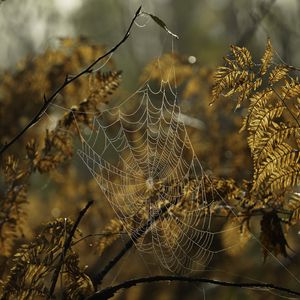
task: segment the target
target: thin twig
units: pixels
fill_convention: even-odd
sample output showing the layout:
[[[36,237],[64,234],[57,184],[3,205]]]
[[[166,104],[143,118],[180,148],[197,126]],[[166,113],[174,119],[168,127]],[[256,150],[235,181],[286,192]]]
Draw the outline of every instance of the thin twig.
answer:
[[[127,289],[132,287],[138,284],[144,283],[159,282],[164,282],[166,281],[171,282],[175,281],[176,282],[199,283],[203,283],[215,285],[219,286],[223,286],[241,288],[249,289],[266,290],[276,290],[276,291],[295,296],[300,296],[300,292],[295,291],[287,288],[275,285],[271,283],[239,283],[223,281],[216,280],[205,278],[194,278],[182,276],[155,276],[151,277],[147,277],[129,280],[122,283],[114,286],[108,287],[86,298],[86,300],[106,300],[112,298],[115,294],[117,292],[122,289]]]
[[[26,131],[40,120],[49,107],[54,101],[57,95],[68,85],[72,82],[81,77],[82,75],[93,72],[93,67],[101,60],[106,57],[110,55],[116,50],[127,40],[130,35],[131,30],[134,23],[137,18],[140,14],[142,6],[140,6],[136,12],[123,38],[112,48],[108,52],[103,55],[99,57],[92,63],[79,73],[71,78],[67,75],[66,76],[64,82],[54,91],[52,95],[48,98],[44,95],[43,105],[36,114],[22,130],[13,138],[8,142],[3,145],[0,150],[0,156],[12,145],[20,138],[21,138]]]
[[[51,299],[53,295],[55,288],[61,269],[63,265],[65,256],[71,245],[73,237],[81,220],[89,208],[93,203],[95,201],[91,200],[86,205],[80,212],[71,230],[69,235],[65,241],[62,252],[60,256],[60,258],[55,268],[51,281],[51,286],[49,290],[48,300],[49,299]]]

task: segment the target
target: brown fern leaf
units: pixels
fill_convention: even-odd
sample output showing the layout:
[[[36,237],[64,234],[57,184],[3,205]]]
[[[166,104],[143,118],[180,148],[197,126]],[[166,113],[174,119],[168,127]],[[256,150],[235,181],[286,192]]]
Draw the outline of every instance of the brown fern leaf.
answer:
[[[272,191],[270,192],[275,192],[277,191],[290,189],[290,188],[300,184],[300,168],[299,164],[291,164],[287,166],[277,170],[271,174],[268,184],[266,188],[266,189]]]
[[[58,167],[62,163],[70,159],[73,155],[73,139],[70,132],[60,130],[60,121],[57,128],[49,132],[47,129],[45,139],[45,145],[36,163],[38,171],[42,173],[48,172]]]
[[[273,70],[270,72],[269,79],[270,84],[273,85],[277,82],[283,79],[288,75],[289,69],[286,65],[277,65],[279,66],[275,66]]]
[[[289,221],[292,225],[296,224],[300,222],[300,193],[298,192],[294,192],[289,195],[288,200],[287,209],[291,211],[291,215]]]
[[[300,83],[298,82],[298,78],[295,79],[291,78],[290,80],[285,82],[285,84],[281,89],[281,93],[283,100],[288,100],[295,97],[299,97],[300,93]]]
[[[103,103],[106,98],[113,93],[120,83],[120,76],[121,72],[109,72],[104,74],[98,73],[91,75],[90,88],[90,93],[87,99],[82,101],[78,107],[73,107],[71,111],[64,115],[64,117],[58,123],[55,129],[51,131],[46,130],[45,145],[41,153],[36,161],[36,165],[39,172],[44,173],[56,168],[63,163],[69,160],[73,155],[73,148],[74,138],[73,133],[80,136],[78,125],[78,123],[83,123],[84,125],[91,126],[92,118],[87,112],[97,112],[99,104]],[[65,128],[66,130],[61,130]]]
[[[64,295],[63,299],[70,299],[68,300],[77,299],[84,299],[94,291],[92,282],[89,276],[86,275],[79,265],[79,258],[76,252],[71,252],[64,261],[65,265],[65,269],[63,278],[64,280]]]
[[[274,119],[281,117],[284,110],[285,110],[285,106],[278,103],[275,107],[273,106],[263,107],[257,111],[254,118],[249,122],[248,129],[249,133],[248,142],[250,148],[255,161],[258,153],[261,149],[260,148],[261,139],[264,138],[269,127],[270,126],[275,124]],[[256,164],[256,161],[253,162]]]
[[[280,122],[282,123],[273,123],[269,126],[268,131],[263,139],[261,139],[261,143],[258,148],[259,152],[257,153],[256,160],[259,165],[261,161],[262,160],[273,151],[275,145],[284,143],[283,142],[283,141],[288,140],[292,137],[296,136],[300,134],[300,128],[297,126],[286,123]]]
[[[265,75],[267,71],[271,64],[273,57],[273,48],[270,39],[268,39],[265,51],[263,57],[261,58],[261,62],[260,73],[261,75]]]
[[[240,47],[232,45],[231,47],[231,51],[237,64],[240,68],[243,68],[248,69],[253,67],[253,64],[252,57],[248,49],[244,47]]]
[[[285,167],[288,167],[291,163],[298,163],[300,159],[300,152],[295,150],[289,145],[285,143],[277,145],[275,149],[271,152],[269,154],[266,158],[258,167],[255,171],[254,175],[254,179],[253,190],[257,190],[267,178],[272,174]]]
[[[25,166],[21,166],[17,160],[12,156],[8,156],[3,163],[3,171],[5,183],[3,191],[0,192],[0,203],[1,207],[0,216],[0,253],[4,256],[10,256],[14,242],[22,231],[22,224],[26,215],[23,207],[27,204],[27,197],[28,183],[27,183],[29,172]]]
[[[21,246],[14,256],[12,263],[12,267],[6,279],[3,284],[2,299],[35,299],[39,296],[47,297],[49,291],[47,286],[49,275],[55,269],[56,259],[61,253],[66,236],[69,234],[73,226],[73,222],[65,218],[61,218],[47,224],[31,243]],[[66,277],[72,270],[71,278],[77,272],[79,277],[81,274],[77,266],[70,265],[74,260],[74,252],[70,248],[65,257],[65,262],[69,262],[68,269],[64,271]],[[69,259],[69,255],[71,255],[70,261]],[[72,267],[76,269],[71,270]]]
[[[90,97],[98,97],[103,101],[108,96],[112,94],[118,87],[120,83],[121,77],[121,71],[110,71],[106,73],[104,73],[98,72],[90,76],[89,83],[90,93]]]
[[[212,103],[216,101],[220,96],[221,94],[226,97],[228,97],[235,94],[238,95],[237,109],[243,101],[250,96],[251,93],[256,90],[260,87],[262,83],[262,79],[256,76],[252,69],[254,65],[252,59],[250,52],[244,47],[231,46],[231,56],[224,58],[226,65],[218,68],[214,76],[214,85],[212,89]]]
[[[256,112],[260,110],[262,106],[263,107],[267,106],[267,102],[270,102],[273,94],[273,90],[269,88],[268,88],[264,90],[256,93],[250,97],[250,102],[247,115],[244,119],[243,122],[243,126],[240,130],[245,130],[251,122],[252,118],[256,116]]]
[[[247,51],[239,47],[231,47],[232,56],[225,59],[226,66],[218,68],[215,77],[215,83],[212,96],[213,100],[222,95],[226,97],[237,96],[237,107],[247,98],[248,111],[243,121],[242,129],[248,132],[248,145],[251,151],[254,169],[250,199],[258,199],[269,205],[285,205],[289,201],[286,195],[291,192],[299,182],[299,138],[300,128],[299,124],[300,108],[299,102],[300,88],[298,78],[293,78],[290,74],[292,67],[285,65],[273,65],[273,50],[270,40],[268,40],[265,51],[261,60],[260,69],[256,70],[257,65],[253,64],[251,56]],[[243,76],[239,77],[242,72]]]

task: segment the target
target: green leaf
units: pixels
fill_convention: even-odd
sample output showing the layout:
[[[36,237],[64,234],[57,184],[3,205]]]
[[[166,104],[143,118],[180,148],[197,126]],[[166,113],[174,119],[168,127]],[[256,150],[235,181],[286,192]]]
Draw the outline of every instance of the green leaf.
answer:
[[[179,39],[178,35],[177,35],[170,31],[166,25],[161,19],[156,16],[149,13],[145,13],[145,14],[150,16],[154,21],[168,33],[177,39]]]

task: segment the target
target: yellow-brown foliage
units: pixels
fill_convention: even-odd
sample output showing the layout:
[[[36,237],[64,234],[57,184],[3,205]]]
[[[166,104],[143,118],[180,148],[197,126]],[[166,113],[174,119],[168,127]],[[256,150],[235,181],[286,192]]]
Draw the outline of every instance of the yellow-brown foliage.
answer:
[[[260,235],[264,257],[270,253],[287,255],[287,241],[281,225],[283,220],[290,225],[299,224],[300,217],[299,176],[299,150],[300,138],[299,113],[300,83],[294,73],[296,68],[274,62],[274,53],[270,40],[259,63],[255,63],[248,49],[231,45],[231,53],[225,60],[225,65],[218,68],[215,74],[209,69],[198,64],[189,64],[187,57],[176,54],[167,54],[146,66],[141,76],[141,82],[150,79],[152,84],[167,80],[173,85],[177,84],[178,100],[187,123],[186,127],[195,150],[209,176],[203,182],[204,195],[209,199],[213,189],[227,204],[211,201],[209,211],[219,227],[228,221],[224,228],[223,242],[229,254],[236,255],[246,248],[254,216],[261,216]],[[10,150],[13,154],[1,158],[0,233],[1,270],[2,274],[1,295],[4,299],[35,299],[48,295],[52,275],[65,240],[74,222],[67,218],[52,220],[55,215],[71,215],[85,202],[91,198],[99,200],[82,227],[88,234],[77,241],[75,236],[63,262],[63,286],[56,289],[56,294],[60,291],[65,299],[78,299],[92,292],[91,279],[79,263],[79,257],[89,263],[94,263],[90,249],[81,241],[101,235],[97,241],[88,244],[95,245],[97,255],[105,256],[105,250],[112,249],[115,240],[128,229],[108,211],[103,202],[103,195],[95,184],[77,167],[73,163],[75,145],[81,142],[81,129],[93,127],[93,116],[103,110],[109,103],[111,96],[120,85],[120,72],[111,70],[105,73],[98,72],[89,74],[88,78],[82,77],[75,84],[69,85],[55,101],[60,105],[69,109],[63,114],[57,114],[51,106],[48,115],[57,117],[54,126],[50,127],[46,117],[28,131],[28,135],[18,140]],[[20,131],[41,105],[44,94],[48,95],[64,80],[66,73],[71,76],[102,53],[103,47],[91,46],[83,39],[76,41],[63,39],[61,48],[48,51],[34,60],[25,60],[16,72],[3,74],[1,80],[1,119],[1,145]],[[172,213],[177,216],[184,215],[191,204],[187,199],[197,183],[193,177],[179,182],[170,183],[183,193],[181,201],[172,208]],[[170,226],[169,220],[161,218],[161,226],[164,230],[162,236],[170,246],[175,245],[180,229],[176,222]],[[162,181],[155,183],[153,192],[163,197],[169,187]],[[50,198],[34,186],[36,181],[49,186]],[[147,222],[147,206],[139,210],[143,220]],[[237,248],[230,248],[232,239],[241,241]],[[236,101],[236,114],[231,114],[232,102],[225,99]],[[40,204],[37,211],[33,212],[37,198]],[[41,225],[40,220],[46,219],[46,225]],[[30,217],[38,219],[29,223]],[[173,227],[173,234],[167,231]]]
[[[281,64],[277,65],[273,60],[274,53],[269,39],[260,64],[253,64],[250,53],[245,48],[231,47],[231,55],[225,58],[226,66],[218,68],[215,74],[215,84],[212,90],[213,102],[221,95],[226,98],[237,98],[237,109],[243,104],[247,109],[241,130],[247,132],[247,141],[250,149],[254,172],[251,182],[250,203],[254,209],[265,209],[263,220],[261,224],[262,230],[261,240],[265,247],[276,254],[281,253],[286,256],[283,233],[279,234],[280,223],[275,211],[282,210],[288,210],[289,220],[293,224],[298,218],[298,213],[294,211],[299,207],[299,200],[295,194],[300,182],[300,164],[299,139],[300,135],[299,104],[300,89],[298,78],[294,76],[295,67]],[[270,227],[275,221],[268,221],[270,217],[267,209],[272,210],[276,221],[276,226]],[[278,249],[276,242],[280,245]]]

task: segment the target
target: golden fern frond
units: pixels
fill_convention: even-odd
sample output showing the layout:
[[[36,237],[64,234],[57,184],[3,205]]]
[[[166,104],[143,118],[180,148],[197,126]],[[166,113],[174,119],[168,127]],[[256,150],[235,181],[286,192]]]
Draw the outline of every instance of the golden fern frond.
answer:
[[[102,99],[102,101],[108,96],[112,94],[118,87],[120,85],[121,75],[122,71],[111,71],[104,73],[98,72],[91,75],[90,74],[89,80],[89,84],[90,94],[91,94],[96,97],[96,96]]]
[[[236,87],[234,92],[239,93],[238,99],[237,100],[237,104],[236,108],[238,108],[242,102],[250,96],[253,91],[255,91],[260,87],[262,83],[262,79],[260,78],[258,78],[254,79],[254,75],[252,80],[252,78],[248,78],[252,81],[248,82],[246,82],[240,85],[237,88]]]
[[[295,192],[291,194],[290,194],[288,198],[288,203],[287,207],[292,213],[289,221],[290,221],[291,224],[295,224],[299,222],[300,220],[300,194],[299,192]]]
[[[253,190],[258,190],[261,184],[273,173],[280,169],[287,167],[292,163],[294,164],[299,162],[300,157],[300,153],[294,149],[289,145],[284,143],[278,145],[274,148],[272,152],[269,152],[269,154],[266,158],[258,167],[255,171],[254,175],[254,179]]]
[[[293,78],[290,72],[294,68],[287,65],[273,65],[273,49],[270,40],[268,40],[265,51],[261,59],[260,69],[256,69],[258,65],[253,63],[250,53],[241,47],[231,47],[232,55],[225,58],[225,66],[219,67],[215,75],[215,82],[212,93],[213,101],[221,95],[226,97],[233,96],[237,97],[237,107],[247,98],[248,111],[243,121],[241,130],[247,130],[248,134],[247,139],[253,161],[254,171],[250,199],[258,199],[271,206],[277,202],[283,204],[288,201],[286,196],[299,182],[299,152],[296,148],[300,145],[299,138],[300,128],[299,124],[300,108],[299,96],[300,92],[300,84],[298,78]]]
[[[261,57],[261,62],[260,73],[261,75],[265,75],[268,69],[269,68],[272,61],[273,55],[273,48],[270,39],[268,39],[265,51],[262,58]]]
[[[73,222],[65,218],[61,218],[47,224],[31,243],[21,246],[14,256],[12,263],[12,267],[6,279],[3,284],[2,299],[36,299],[37,296],[47,296],[48,292],[47,279],[51,273],[55,268],[56,260],[62,250],[66,237],[70,232],[73,226]],[[65,261],[68,261],[68,255],[73,253],[71,248],[66,254]]]
[[[266,187],[266,191],[267,190],[274,192],[281,190],[285,190],[300,184],[300,165],[298,164],[292,164],[285,167],[278,169],[270,175],[270,178]]]
[[[256,157],[256,162],[259,164],[269,153],[273,151],[275,143],[276,144],[280,144],[284,141],[290,139],[288,138],[296,136],[300,134],[300,128],[297,126],[286,123],[280,122],[282,123],[273,123],[269,126],[268,131],[263,139],[261,139],[261,143],[257,149],[258,149]]]
[[[225,66],[218,67],[214,75],[214,80],[215,82],[212,89],[212,103],[216,101],[221,94],[228,97],[234,94],[238,94],[238,100],[237,107],[256,90],[260,87],[262,83],[262,79],[256,76],[252,69],[254,65],[250,52],[244,47],[231,46],[231,56],[224,58],[225,62]]]
[[[260,110],[256,110],[255,118],[252,118],[251,122],[248,123],[248,132],[249,130],[248,144],[251,150],[253,156],[255,157],[260,149],[261,139],[265,137],[266,133],[271,125],[276,126],[274,120],[274,119],[282,116],[282,114],[286,107],[280,103],[275,106],[262,107]]]
[[[56,168],[62,163],[70,159],[73,155],[73,141],[72,137],[68,131],[63,131],[55,129],[51,131],[46,130],[45,143],[43,150],[42,148],[42,153],[38,157],[36,163],[37,168],[40,173],[44,173]],[[59,125],[56,127],[59,128]]]
[[[273,85],[277,82],[285,78],[290,70],[286,65],[276,65],[273,70],[270,72],[269,77],[269,82],[272,86]]]
[[[244,47],[240,47],[232,45],[231,47],[231,51],[234,57],[235,61],[239,67],[243,69],[247,69],[252,68],[254,64],[253,65],[252,57],[248,49]]]
[[[264,90],[256,93],[250,97],[250,102],[247,115],[244,119],[243,124],[244,130],[251,121],[252,117],[254,117],[255,119],[256,112],[260,110],[262,108],[260,107],[265,107],[267,106],[267,102],[270,102],[271,99],[273,94],[273,90],[270,88],[268,88]]]
[[[100,104],[107,103],[106,98],[113,93],[120,83],[120,76],[121,72],[114,71],[103,74],[99,72],[90,76],[91,79],[90,84],[90,93],[87,99],[80,102],[79,107],[72,107],[71,111],[65,114],[62,119],[58,121],[57,126],[51,131],[46,130],[45,142],[44,140],[45,145],[41,153],[36,153],[34,165],[40,173],[48,172],[56,168],[63,163],[71,158],[73,154],[74,133],[80,135],[78,126],[78,122],[88,126],[92,126],[92,116],[85,112],[97,112]],[[62,128],[68,129],[63,131]]]
[[[68,300],[77,299],[84,299],[93,292],[93,285],[90,277],[85,274],[83,270],[79,266],[79,258],[76,252],[71,252],[66,258],[64,262],[65,266],[63,275],[64,283],[64,294],[63,299],[70,299]]]
[[[0,203],[1,207],[0,216],[0,253],[4,256],[10,256],[14,242],[22,231],[22,223],[26,215],[24,209],[25,204],[28,202],[27,197],[28,183],[27,183],[29,172],[26,168],[20,165],[19,161],[12,156],[8,156],[3,162],[4,188],[0,192]]]
[[[288,100],[295,97],[299,97],[300,93],[300,84],[297,77],[296,79],[290,78],[289,82],[288,80],[285,81],[285,85],[281,88],[281,93],[282,97],[284,100]]]
[[[256,88],[258,85],[257,83],[253,83],[254,78],[253,73],[245,70],[236,70],[237,67],[235,65],[234,69],[227,67],[219,67],[217,71],[214,75],[214,79],[215,83],[212,89],[212,103],[216,101],[222,93],[226,98],[236,93],[240,93],[238,103],[239,103],[246,98],[251,90],[251,88],[254,84]]]

